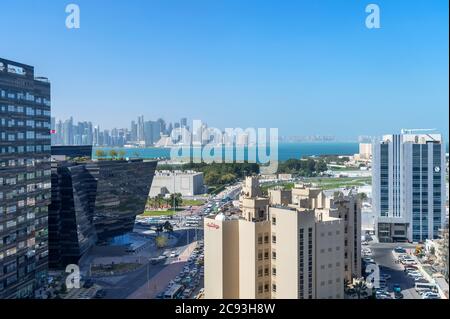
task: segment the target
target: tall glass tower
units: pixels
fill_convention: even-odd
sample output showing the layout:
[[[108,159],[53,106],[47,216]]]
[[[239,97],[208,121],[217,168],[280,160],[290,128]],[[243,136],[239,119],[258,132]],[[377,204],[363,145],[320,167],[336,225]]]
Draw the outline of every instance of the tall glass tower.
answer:
[[[35,290],[45,283],[48,265],[48,208],[51,192],[50,146],[51,142],[50,131],[51,127],[50,112],[50,84],[46,78],[34,78],[34,67],[0,58],[0,298],[33,298]]]
[[[439,233],[445,222],[445,173],[446,169],[445,160],[445,146],[441,134],[423,134],[423,130],[404,130],[401,134],[391,135],[385,135],[380,143],[374,143],[372,172],[373,198],[373,208],[378,217],[377,230],[380,241],[388,242],[399,241],[421,242],[430,239],[438,238]]]

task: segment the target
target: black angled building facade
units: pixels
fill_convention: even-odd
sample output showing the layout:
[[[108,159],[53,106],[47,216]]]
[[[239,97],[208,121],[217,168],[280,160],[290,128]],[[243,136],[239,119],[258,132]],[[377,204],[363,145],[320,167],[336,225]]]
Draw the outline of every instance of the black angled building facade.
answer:
[[[77,160],[68,159],[52,161],[52,200],[49,209],[49,239],[50,251],[49,262],[51,268],[63,268],[69,264],[77,264],[80,258],[95,244],[106,242],[113,237],[122,235],[133,230],[136,215],[141,214],[144,210],[157,163],[156,161],[145,161],[141,159],[123,160],[103,160],[93,161],[89,159]],[[69,153],[76,154],[75,147]]]

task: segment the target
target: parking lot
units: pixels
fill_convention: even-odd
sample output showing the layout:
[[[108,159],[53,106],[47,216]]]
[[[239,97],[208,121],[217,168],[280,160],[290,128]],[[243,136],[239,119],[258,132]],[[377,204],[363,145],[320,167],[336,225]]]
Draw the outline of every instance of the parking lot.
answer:
[[[378,299],[390,299],[394,298],[401,299],[418,299],[427,298],[425,299],[438,298],[432,292],[432,285],[424,278],[423,274],[419,271],[416,258],[410,253],[414,250],[415,246],[410,244],[400,244],[371,242],[367,245],[363,246],[363,260],[367,267],[371,264],[371,268],[378,266],[380,276],[379,287],[376,295]],[[401,293],[393,293],[396,291],[401,291]]]

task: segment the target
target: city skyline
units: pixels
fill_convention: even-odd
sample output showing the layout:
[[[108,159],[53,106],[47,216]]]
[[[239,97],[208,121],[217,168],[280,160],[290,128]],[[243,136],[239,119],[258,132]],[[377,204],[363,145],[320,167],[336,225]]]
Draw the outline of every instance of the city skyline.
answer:
[[[24,0],[8,5],[8,15],[0,19],[0,31],[14,26],[15,33],[0,33],[9,46],[2,48],[2,56],[36,66],[38,74],[42,70],[52,82],[53,101],[52,116],[67,118],[77,110],[77,117],[94,122],[101,122],[104,128],[119,127],[125,118],[128,123],[137,114],[143,114],[148,118],[164,117],[168,122],[184,116],[203,119],[214,127],[279,127],[281,135],[332,135],[346,139],[360,135],[377,135],[402,128],[433,127],[448,137],[448,30],[448,3],[444,1],[416,1],[414,7],[405,1],[379,1],[382,25],[380,29],[370,30],[365,27],[365,2],[339,3],[327,0],[317,7],[311,2],[286,2],[280,5],[228,2],[185,4],[175,1],[177,7],[157,1],[130,6],[116,3],[108,4],[108,16],[99,4],[82,0],[77,2],[81,10],[81,29],[66,30],[64,4],[56,1],[45,1],[33,11],[22,10],[31,3]],[[25,37],[31,27],[42,35],[25,42],[14,41],[15,37]],[[45,51],[24,49],[38,47],[42,41],[56,50]],[[119,18],[122,29],[117,29]],[[431,106],[434,112],[425,112]],[[97,50],[91,50],[94,42]]]

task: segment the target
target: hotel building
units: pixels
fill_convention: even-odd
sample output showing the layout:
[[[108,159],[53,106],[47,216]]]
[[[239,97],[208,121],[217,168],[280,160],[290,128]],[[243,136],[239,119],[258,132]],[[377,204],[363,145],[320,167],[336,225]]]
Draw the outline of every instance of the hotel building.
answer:
[[[223,213],[204,219],[205,241],[205,298],[210,299],[319,299],[328,298],[339,299],[344,297],[344,281],[345,277],[344,264],[345,225],[342,219],[331,216],[328,210],[315,210],[292,205],[275,205],[269,203],[269,199],[261,195],[257,178],[250,177],[246,179],[240,202],[241,216],[227,216]]]
[[[377,234],[380,242],[394,242],[399,241],[422,242],[428,239],[438,239],[440,229],[444,227],[445,217],[445,144],[440,134],[417,134],[413,133],[424,130],[402,130],[401,134],[383,136],[382,141],[374,144],[372,169],[373,208],[378,217],[377,226]]]
[[[48,206],[50,202],[51,173],[50,164],[50,85],[46,78],[34,78],[34,67],[0,58],[0,299],[9,298],[27,298],[34,297],[35,290],[45,283],[48,265]]]

